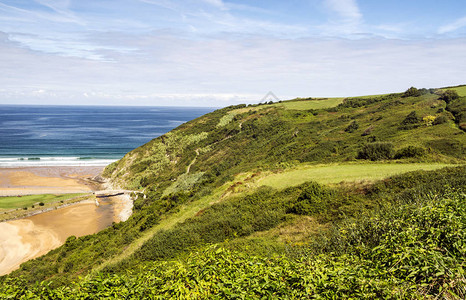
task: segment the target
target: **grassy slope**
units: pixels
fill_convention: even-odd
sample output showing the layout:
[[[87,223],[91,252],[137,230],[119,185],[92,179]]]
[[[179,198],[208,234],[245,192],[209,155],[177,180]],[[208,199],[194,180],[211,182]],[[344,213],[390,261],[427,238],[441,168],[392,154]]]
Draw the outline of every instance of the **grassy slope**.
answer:
[[[318,99],[311,101],[285,101],[281,103],[273,105],[284,107],[285,109],[296,110],[301,110],[322,109],[327,108],[334,107],[341,103],[342,103],[344,98],[328,98],[323,99]]]
[[[287,255],[273,256],[254,255],[251,248],[225,244],[237,250],[231,251],[219,247],[199,246],[173,260],[147,262],[139,266],[135,261],[125,266],[129,271],[116,274],[99,274],[56,288],[44,282],[36,286],[29,286],[23,279],[11,278],[0,287],[0,295],[18,299],[44,297],[65,299],[86,298],[178,298],[209,299],[247,297],[300,299],[311,296],[318,298],[376,298],[417,299],[436,298],[459,299],[465,297],[464,258],[466,203],[464,188],[466,182],[465,171],[464,167],[431,172],[420,172],[394,177],[372,186],[365,197],[385,200],[382,207],[334,224],[319,235],[313,234],[309,244],[289,245],[285,247]],[[229,213],[229,209],[244,209],[243,214],[254,207],[254,197],[244,197],[246,201],[237,206],[228,203],[218,204],[227,210],[210,209],[198,217],[185,223],[191,235],[197,235],[196,224],[207,224],[201,219],[206,219],[218,228],[218,216],[214,211]],[[301,191],[308,195],[309,191],[321,193],[324,206],[319,212],[324,214],[337,203],[329,199],[329,191],[318,186],[309,184]],[[274,196],[269,190],[265,199],[264,209],[287,194],[280,193]],[[176,230],[166,233],[164,243],[170,244],[183,229],[178,225],[178,234]],[[233,220],[244,216],[240,214],[229,221],[231,225]],[[146,252],[141,259],[156,252]],[[209,237],[210,231],[204,230],[205,237]],[[308,207],[314,209],[319,207],[314,204]],[[237,223],[247,227],[247,222]],[[315,200],[319,198],[309,198],[304,201]]]
[[[369,181],[379,180],[385,178],[398,174],[419,170],[433,170],[449,166],[448,164],[428,163],[396,164],[391,164],[373,163],[371,164],[349,164],[338,165],[334,164],[328,165],[322,165],[302,166],[276,174],[272,174],[259,180],[258,184],[269,186],[276,188],[281,189],[291,186],[296,186],[311,180],[324,184],[338,183],[342,182]]]
[[[212,233],[207,217],[200,218],[206,210],[206,216],[215,216],[217,210],[220,216],[229,216],[225,224],[212,228],[229,228],[234,222],[243,233],[242,239],[260,230],[269,230],[286,223],[295,213],[288,213],[280,199],[289,199],[288,206],[296,200],[303,187],[281,192],[283,197],[275,197],[276,192],[250,190],[255,186],[255,181],[268,172],[298,169],[303,165],[354,161],[361,146],[374,140],[393,143],[395,150],[411,145],[424,148],[426,152],[424,156],[399,160],[406,163],[423,162],[428,164],[442,162],[464,163],[465,154],[465,135],[455,124],[448,112],[438,112],[446,104],[435,94],[403,98],[401,94],[386,98],[365,97],[360,100],[352,98],[355,107],[341,105],[325,109],[314,109],[315,101],[298,101],[300,110],[283,107],[282,103],[249,107],[231,107],[219,110],[187,123],[173,131],[131,152],[120,161],[107,168],[106,173],[115,184],[144,191],[149,198],[135,201],[135,213],[129,221],[115,226],[94,236],[72,240],[64,246],[41,258],[25,264],[14,276],[25,275],[32,279],[52,278],[57,281],[57,274],[64,281],[85,274],[94,268],[96,275],[101,270],[121,270],[134,264],[147,254],[146,250],[163,244],[170,238],[178,250],[171,253],[182,253],[191,247],[198,247],[201,240],[192,240],[187,244],[179,243],[176,233],[188,240],[192,237],[185,231],[192,217],[198,218],[201,238],[208,232]],[[254,229],[243,227],[249,223],[238,219],[236,209],[246,209],[251,192],[254,198],[264,194],[271,203],[280,207],[279,214],[261,208],[261,202],[252,211],[268,212],[268,215],[249,216],[258,227]],[[343,206],[338,204],[317,220],[337,220],[343,215],[352,214],[373,206],[372,200],[362,200],[355,196],[344,196]],[[446,115],[447,123],[427,127],[420,122],[418,127],[401,131],[400,125],[405,117],[414,109],[422,117],[428,115]],[[224,238],[235,239],[234,230],[227,234],[206,235],[203,239],[221,243]],[[359,124],[359,128],[352,132],[344,131],[353,120]],[[394,164],[397,172],[415,165]],[[362,135],[368,127],[372,127],[370,134]],[[246,210],[239,215],[248,216],[250,211]],[[163,196],[168,188],[173,194]],[[307,104],[312,110],[302,110]],[[210,206],[220,201],[219,205]],[[289,209],[297,209],[292,205]]]
[[[449,88],[446,89],[451,89],[456,91],[460,97],[466,97],[466,86],[461,86],[457,87]]]

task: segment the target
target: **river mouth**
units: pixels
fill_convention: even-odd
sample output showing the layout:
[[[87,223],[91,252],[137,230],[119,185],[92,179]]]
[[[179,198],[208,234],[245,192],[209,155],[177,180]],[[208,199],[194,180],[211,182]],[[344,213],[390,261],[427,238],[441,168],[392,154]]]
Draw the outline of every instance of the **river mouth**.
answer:
[[[96,233],[111,226],[115,222],[125,221],[131,213],[132,203],[128,195],[98,198],[97,202],[94,196],[90,195],[87,200],[27,217],[0,223],[0,276],[5,275],[19,268],[22,262],[39,257],[64,244],[67,238],[71,236],[79,237]],[[44,180],[50,185],[49,178],[64,179],[61,177],[48,173]],[[30,193],[35,189],[43,187],[38,184],[30,189],[19,187],[24,191]],[[80,178],[72,178],[76,183],[84,188],[89,188],[79,182]]]
[[[4,275],[18,268],[20,264],[26,261],[40,256],[62,245],[68,237],[73,236],[79,237],[85,235],[94,234],[112,225],[116,218],[112,199],[104,199],[99,202],[99,206],[93,201],[86,201],[66,207],[57,209],[21,219],[0,223],[0,275]]]

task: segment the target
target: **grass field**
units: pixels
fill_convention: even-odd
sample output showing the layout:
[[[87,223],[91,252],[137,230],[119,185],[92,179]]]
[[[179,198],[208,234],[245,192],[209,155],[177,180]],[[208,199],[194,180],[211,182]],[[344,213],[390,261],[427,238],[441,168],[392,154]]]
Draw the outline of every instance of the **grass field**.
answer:
[[[330,98],[326,99],[319,100],[297,101],[286,101],[281,103],[273,104],[279,106],[283,106],[285,109],[298,110],[323,109],[326,108],[334,107],[338,105],[342,102],[344,98]]]
[[[456,91],[460,97],[462,97],[466,96],[466,86],[459,86],[461,87],[451,88],[451,89]]]
[[[48,203],[55,202],[68,199],[79,196],[85,194],[77,193],[75,194],[68,194],[60,195],[48,194],[34,195],[30,195],[19,197],[16,196],[12,197],[0,197],[0,209],[13,209],[27,207],[37,204],[41,202],[45,204]]]
[[[377,163],[373,164],[359,164],[337,165],[328,165],[306,166],[276,174],[269,175],[258,182],[259,185],[269,186],[280,189],[292,186],[296,186],[308,181],[315,181],[322,184],[338,183],[343,181],[348,182],[363,181],[372,181],[385,178],[394,175],[417,170],[433,170],[453,165],[448,164],[426,163],[400,164],[390,164]]]

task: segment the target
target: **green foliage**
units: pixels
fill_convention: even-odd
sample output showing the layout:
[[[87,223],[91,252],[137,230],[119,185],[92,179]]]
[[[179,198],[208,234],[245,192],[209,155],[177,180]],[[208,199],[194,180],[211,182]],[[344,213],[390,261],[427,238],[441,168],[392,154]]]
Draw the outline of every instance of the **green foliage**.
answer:
[[[412,87],[410,88],[404,92],[403,97],[418,97],[422,95],[421,91],[414,87]]]
[[[394,156],[395,159],[408,158],[417,157],[421,157],[425,155],[426,153],[425,149],[421,147],[411,146],[407,146],[397,151]]]
[[[455,119],[455,123],[464,131],[466,131],[466,97],[462,97],[449,103],[446,108],[447,111],[451,112]]]
[[[292,213],[300,215],[311,215],[323,212],[325,209],[329,209],[327,204],[329,199],[336,197],[332,191],[326,189],[320,185],[314,182],[310,182],[302,186],[302,191],[298,197],[296,201],[293,202],[287,210],[288,213]]]
[[[404,125],[411,124],[415,124],[420,122],[421,120],[420,116],[419,118],[416,111],[411,111],[406,117],[401,124]]]
[[[103,177],[110,177],[112,174],[116,169],[118,165],[118,161],[116,161],[106,166],[102,174]]]
[[[189,191],[199,182],[203,176],[205,172],[197,172],[199,173],[189,174],[183,173],[185,174],[180,175],[174,183],[164,190],[164,194],[162,195],[166,195],[183,191]]]
[[[373,132],[374,128],[374,126],[370,125],[372,126],[370,126],[364,130],[364,131],[361,135],[361,136],[365,136],[369,135]]]
[[[393,158],[394,152],[394,148],[393,144],[385,142],[374,142],[376,143],[371,143],[363,145],[362,149],[358,152],[357,159],[366,159],[374,161],[380,160],[389,159]]]
[[[342,108],[356,108],[365,106],[369,105],[383,101],[390,100],[400,96],[400,94],[388,94],[388,95],[369,97],[361,97],[349,98],[345,98],[343,102],[337,106],[338,107],[332,111],[337,111]]]
[[[355,121],[351,122],[348,126],[347,128],[346,126],[345,132],[347,132],[351,133],[358,129],[359,127],[358,123]]]
[[[441,96],[440,99],[446,102],[447,104],[459,98],[459,97],[458,93],[454,90],[449,89],[445,91],[444,91]]]
[[[387,202],[410,199],[424,191],[441,192],[448,186],[466,186],[464,168],[459,171],[416,172],[371,185],[359,185],[355,188],[329,188],[310,183],[278,190],[263,188],[255,190],[256,181],[244,182],[243,194],[229,196],[233,189],[225,187],[240,174],[278,172],[308,162],[338,166],[354,159],[359,149],[365,159],[391,159],[394,150],[411,145],[428,149],[422,159],[431,165],[434,161],[463,163],[465,158],[465,143],[462,130],[465,97],[450,102],[444,115],[455,120],[456,126],[447,123],[428,127],[419,125],[419,116],[435,115],[438,108],[438,96],[429,91],[419,90],[422,96],[402,98],[402,94],[363,97],[320,101],[294,101],[263,105],[227,107],[191,121],[127,154],[123,159],[107,167],[104,173],[115,186],[143,191],[147,197],[136,200],[134,214],[127,222],[117,224],[95,235],[78,238],[44,256],[26,263],[9,277],[14,278],[24,275],[25,284],[14,287],[4,285],[13,293],[36,293],[31,282],[48,280],[37,285],[44,298],[59,298],[67,292],[70,298],[115,297],[125,298],[178,297],[219,298],[219,295],[296,298],[313,293],[319,298],[422,298],[427,292],[413,280],[419,279],[425,284],[423,277],[391,276],[379,261],[356,253],[369,253],[372,248],[357,252],[349,246],[340,257],[324,250],[320,259],[301,247],[286,246],[279,238],[270,238],[271,232],[280,232],[279,227],[298,214],[302,214],[326,228],[348,221],[365,222],[358,216],[366,216],[373,210]],[[210,242],[228,245],[227,240],[250,239],[263,241],[260,245],[270,245],[270,254],[283,254],[282,250],[290,255],[281,262],[263,258],[253,258],[250,251],[243,253],[223,252],[217,256],[205,248]],[[344,133],[349,123],[354,121],[361,128],[371,128],[369,136]],[[94,267],[105,266],[106,275],[99,274],[80,281],[77,276],[86,276]],[[251,269],[257,267],[254,274],[270,274],[266,285],[255,282]],[[207,268],[224,277],[199,277],[196,272]],[[402,124],[409,111],[415,111],[413,121]],[[431,271],[434,260],[419,260]],[[254,264],[263,260],[274,261],[272,271],[267,264]],[[194,249],[202,254],[183,260]],[[443,290],[457,293],[457,288],[451,285]],[[409,254],[411,249],[397,240],[400,246]],[[434,273],[429,284],[436,286]],[[217,265],[210,261],[212,257],[219,260]],[[133,270],[134,274],[124,275],[126,270]],[[429,241],[420,239],[412,245]],[[180,212],[184,218],[173,218]],[[204,203],[198,210],[197,201]],[[389,252],[393,248],[380,248]],[[202,265],[205,259],[210,265]],[[389,239],[397,236],[384,235]]]
[[[343,223],[302,253],[306,255],[293,259],[285,256],[271,258],[259,257],[211,246],[194,251],[184,258],[171,262],[163,262],[147,265],[138,272],[119,275],[106,274],[87,278],[82,281],[56,288],[44,283],[28,287],[22,279],[9,279],[2,285],[0,296],[18,299],[44,298],[59,299],[94,298],[158,298],[177,299],[182,298],[205,299],[232,298],[274,298],[299,299],[311,297],[316,298],[354,298],[363,299],[386,298],[462,298],[466,297],[465,288],[464,265],[466,232],[464,226],[466,219],[466,198],[464,194],[452,192],[445,195],[424,197],[418,203],[389,206],[375,214],[350,222]]]
[[[448,118],[446,116],[442,115],[441,116],[437,116],[434,121],[433,124],[434,125],[438,125],[443,124],[448,122]]]
[[[85,195],[83,194],[65,194],[61,195],[49,194],[40,194],[38,195],[27,195],[19,197],[18,196],[4,197],[0,197],[0,209],[9,209],[20,208],[25,206],[29,206],[37,203],[41,206],[43,206],[47,203],[60,202],[58,201],[70,199],[78,196]]]
[[[464,157],[464,156],[466,152],[466,148],[464,144],[460,141],[452,139],[438,139],[440,140],[436,140],[427,142],[428,146],[442,154],[455,157]]]

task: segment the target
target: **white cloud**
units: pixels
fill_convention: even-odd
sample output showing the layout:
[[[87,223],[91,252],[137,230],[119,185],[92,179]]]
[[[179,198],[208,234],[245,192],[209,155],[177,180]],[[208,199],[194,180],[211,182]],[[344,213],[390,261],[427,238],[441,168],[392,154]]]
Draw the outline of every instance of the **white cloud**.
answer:
[[[453,32],[461,28],[466,27],[466,16],[465,16],[451,23],[445,25],[439,28],[438,31],[439,34],[443,34]]]
[[[231,103],[259,101],[265,93],[271,90],[282,99],[300,96],[342,96],[401,91],[412,85],[419,87],[434,87],[464,83],[466,76],[466,43],[464,39],[389,40],[380,36],[400,36],[409,25],[405,23],[378,25],[365,24],[362,14],[355,0],[324,0],[330,14],[326,24],[294,23],[285,18],[274,18],[265,10],[218,0],[191,0],[187,1],[145,0],[134,1],[116,0],[112,8],[99,3],[105,10],[85,15],[70,9],[69,2],[64,0],[47,1],[36,0],[48,7],[37,11],[0,5],[0,28],[7,28],[0,32],[1,103],[7,103],[100,104],[161,105],[168,103],[175,105],[225,105]],[[459,19],[444,30],[454,30],[463,23]],[[127,17],[117,13],[133,10]],[[376,39],[370,34],[380,34]],[[111,9],[119,6],[118,12]]]
[[[324,0],[324,4],[331,13],[330,14],[329,21],[325,24],[318,26],[321,31],[323,35],[334,36],[343,36],[348,37],[352,35],[359,35],[362,31],[361,27],[363,20],[363,16],[357,4],[356,0]]]
[[[335,12],[345,21],[358,22],[362,20],[362,15],[358,6],[356,0],[325,0],[326,6],[331,10]]]
[[[466,76],[466,39],[455,39],[407,41],[376,39],[347,40],[341,39],[279,39],[263,37],[228,39],[221,37],[199,40],[192,40],[169,34],[156,32],[144,36],[112,34],[112,39],[139,48],[136,53],[130,52],[125,55],[115,55],[112,62],[85,59],[77,57],[64,57],[18,48],[10,42],[0,40],[0,63],[3,75],[0,80],[2,91],[1,103],[19,103],[81,104],[182,105],[221,106],[234,103],[257,102],[271,89],[279,98],[284,99],[300,96],[347,96],[402,91],[410,86],[425,87],[436,87],[463,83]]]

